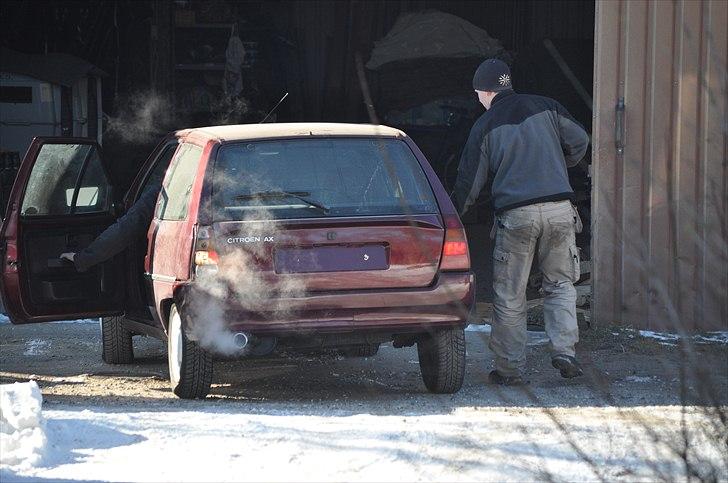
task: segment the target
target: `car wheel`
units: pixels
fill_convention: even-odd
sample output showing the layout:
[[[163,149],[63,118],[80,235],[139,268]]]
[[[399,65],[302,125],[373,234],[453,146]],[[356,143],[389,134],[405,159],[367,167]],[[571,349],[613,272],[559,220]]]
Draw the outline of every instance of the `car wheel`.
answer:
[[[347,357],[372,357],[376,355],[379,349],[380,344],[376,343],[374,344],[360,344],[352,346],[346,347],[342,350],[343,355]]]
[[[102,353],[102,360],[109,364],[133,364],[134,358],[132,340],[132,333],[123,324],[124,317],[117,316],[115,317],[105,317],[101,319]]]
[[[185,399],[203,399],[209,392],[212,379],[213,363],[211,354],[200,347],[196,342],[189,340],[185,334],[180,314],[174,304],[170,311],[168,333],[168,362],[171,386],[174,393],[179,397]]]
[[[420,368],[424,383],[428,390],[434,393],[449,394],[457,392],[462,386],[465,370],[465,337],[463,328],[438,331],[424,336],[417,342]]]

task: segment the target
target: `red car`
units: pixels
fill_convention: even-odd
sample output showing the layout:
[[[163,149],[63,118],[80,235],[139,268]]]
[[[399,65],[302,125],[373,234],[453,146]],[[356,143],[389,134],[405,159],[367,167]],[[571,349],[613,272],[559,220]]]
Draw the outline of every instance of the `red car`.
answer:
[[[172,389],[181,398],[203,398],[210,390],[213,354],[266,354],[279,344],[301,347],[336,347],[353,355],[375,355],[380,343],[391,341],[396,348],[417,344],[422,376],[428,390],[438,393],[456,393],[462,384],[465,367],[464,327],[474,304],[474,285],[465,233],[454,206],[421,151],[403,132],[385,126],[303,123],[220,126],[181,130],[164,139],[145,163],[124,200],[127,210],[147,187],[164,180],[146,241],[82,273],[57,258],[62,253],[83,249],[124,210],[113,204],[113,182],[98,146],[89,139],[35,138],[18,172],[0,234],[3,253],[2,295],[7,313],[15,324],[102,316],[103,359],[112,364],[133,362],[132,335],[145,334],[168,340],[169,367]]]

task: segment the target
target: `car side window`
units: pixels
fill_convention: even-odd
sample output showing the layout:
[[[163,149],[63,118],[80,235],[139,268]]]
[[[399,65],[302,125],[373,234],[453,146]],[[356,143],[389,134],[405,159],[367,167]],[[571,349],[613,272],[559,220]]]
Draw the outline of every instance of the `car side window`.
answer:
[[[182,220],[186,219],[190,197],[202,151],[200,147],[190,144],[184,144],[177,150],[177,154],[173,161],[166,185],[162,190],[162,197],[157,211],[159,219],[168,220]]]
[[[178,147],[178,143],[171,143],[166,146],[162,152],[157,158],[154,165],[146,179],[137,193],[137,199],[149,189],[160,189],[166,172],[170,165],[171,159]]]
[[[41,146],[27,184],[21,207],[21,216],[65,215],[79,213],[105,212],[109,210],[111,189],[96,146],[89,144],[45,144]]]

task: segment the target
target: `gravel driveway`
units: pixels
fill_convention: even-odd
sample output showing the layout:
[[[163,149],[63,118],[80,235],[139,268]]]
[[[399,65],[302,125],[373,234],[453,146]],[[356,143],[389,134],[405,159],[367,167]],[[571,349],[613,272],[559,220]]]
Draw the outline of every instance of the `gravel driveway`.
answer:
[[[482,325],[467,332],[468,363],[464,389],[452,396],[430,395],[421,382],[415,349],[384,346],[376,357],[350,360],[335,353],[296,353],[280,351],[267,358],[239,361],[217,360],[211,396],[203,401],[180,401],[168,387],[165,344],[151,338],[135,338],[136,364],[114,367],[101,362],[98,324],[88,323],[56,323],[22,326],[0,325],[0,383],[35,379],[42,388],[51,451],[44,466],[12,472],[3,469],[3,481],[28,477],[77,480],[331,480],[520,480],[528,478],[584,479],[654,479],[682,477],[686,468],[678,450],[685,435],[689,435],[689,469],[706,474],[714,469],[725,480],[728,471],[724,453],[725,424],[716,424],[711,408],[728,406],[728,345],[720,343],[698,344],[687,358],[676,344],[642,336],[628,329],[583,330],[578,352],[588,375],[577,380],[564,380],[551,368],[543,334],[530,333],[528,388],[498,388],[485,383],[492,362]]]

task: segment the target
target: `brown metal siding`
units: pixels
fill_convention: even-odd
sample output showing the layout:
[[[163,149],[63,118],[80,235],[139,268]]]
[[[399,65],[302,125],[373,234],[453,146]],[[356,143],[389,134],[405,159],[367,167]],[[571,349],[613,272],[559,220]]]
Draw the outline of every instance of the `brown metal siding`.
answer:
[[[726,67],[728,63],[728,1],[639,1],[598,1],[596,4],[594,112],[593,139],[593,217],[594,300],[593,317],[600,324],[620,323],[642,328],[670,330],[711,330],[728,329],[728,96]],[[615,106],[622,96],[625,102],[625,149],[620,156],[615,146]]]

